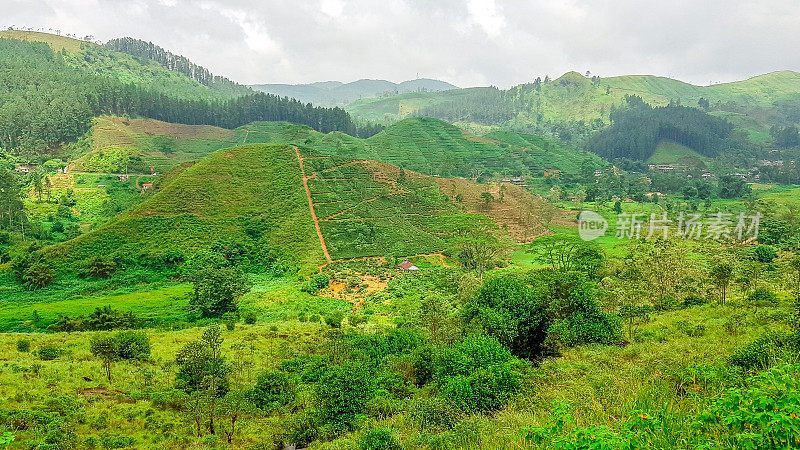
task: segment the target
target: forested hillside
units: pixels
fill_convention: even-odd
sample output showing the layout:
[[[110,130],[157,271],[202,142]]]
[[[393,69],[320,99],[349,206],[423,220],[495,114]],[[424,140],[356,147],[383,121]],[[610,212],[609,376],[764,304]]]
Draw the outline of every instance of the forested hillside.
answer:
[[[626,97],[627,106],[613,111],[610,116],[613,125],[596,133],[587,143],[587,149],[609,160],[624,158],[643,161],[648,160],[654,153],[660,142],[666,140],[678,143],[695,151],[704,156],[712,158],[727,150],[744,147],[746,143],[735,140],[732,134],[734,125],[722,119],[713,117],[698,109],[674,105],[654,108],[635,96]]]
[[[532,133],[556,135],[568,140],[586,136],[608,124],[612,108],[624,105],[626,95],[635,95],[654,106],[665,106],[672,102],[703,109],[714,114],[736,117],[738,126],[752,134],[762,133],[771,126],[798,122],[796,113],[800,107],[800,74],[788,71],[765,74],[743,81],[706,86],[697,86],[668,78],[644,75],[602,78],[570,72],[556,79],[538,78],[532,82],[501,90],[494,88],[468,88],[436,93],[413,93],[384,98],[364,99],[347,106],[347,110],[356,117],[389,123],[414,115],[435,117],[448,121],[507,127]]]
[[[147,117],[176,123],[214,125],[226,128],[234,128],[256,120],[274,121],[279,120],[305,124],[324,132],[336,130],[358,135],[360,131],[343,110],[316,107],[262,93],[255,93],[228,99],[213,95],[195,97],[185,86],[193,86],[199,92],[212,90],[176,72],[170,72],[153,63],[157,69],[152,72],[148,67],[131,63],[132,57],[87,44],[76,54],[63,49],[57,53],[46,43],[28,42],[0,38],[0,85],[5,87],[0,94],[0,148],[29,157],[57,151],[63,143],[73,141],[89,129],[92,117],[105,114]],[[104,66],[104,70],[95,70],[94,65]],[[372,133],[373,129],[367,127],[363,132]],[[116,56],[122,55],[120,63]]]

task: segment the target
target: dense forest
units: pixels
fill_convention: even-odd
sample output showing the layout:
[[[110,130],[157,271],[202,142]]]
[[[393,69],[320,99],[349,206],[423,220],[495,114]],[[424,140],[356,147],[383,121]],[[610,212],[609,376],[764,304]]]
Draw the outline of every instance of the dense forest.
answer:
[[[16,153],[30,156],[56,150],[62,143],[75,140],[89,129],[92,117],[105,114],[140,116],[176,123],[212,125],[234,128],[253,121],[284,121],[307,125],[321,132],[340,131],[353,135],[368,135],[378,131],[375,127],[358,128],[341,108],[322,108],[262,93],[254,93],[228,100],[210,101],[177,98],[139,84],[128,84],[81,67],[73,66],[67,63],[68,54],[55,52],[46,44],[0,39],[0,84],[6,88],[0,92],[0,148]]]
[[[672,104],[664,107],[652,107],[637,96],[627,96],[625,107],[613,110],[610,114],[612,125],[595,134],[587,143],[587,149],[607,159],[624,158],[639,160],[647,160],[654,152],[659,142],[663,140],[670,140],[686,146],[707,157],[717,157],[722,151],[744,145],[734,139],[732,124],[723,119],[713,117],[699,109]]]

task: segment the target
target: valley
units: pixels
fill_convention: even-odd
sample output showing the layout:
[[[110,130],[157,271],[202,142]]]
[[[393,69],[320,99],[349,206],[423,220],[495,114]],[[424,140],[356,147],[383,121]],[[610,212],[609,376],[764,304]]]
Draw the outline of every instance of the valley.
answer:
[[[785,70],[737,82],[700,86],[649,75],[599,77],[573,72],[504,89],[457,86],[438,80],[331,82],[292,85],[236,83],[153,43],[123,37],[103,43],[13,28],[0,33],[0,445],[12,449],[136,448],[229,449],[676,448],[796,448],[800,411],[800,176],[800,75]]]

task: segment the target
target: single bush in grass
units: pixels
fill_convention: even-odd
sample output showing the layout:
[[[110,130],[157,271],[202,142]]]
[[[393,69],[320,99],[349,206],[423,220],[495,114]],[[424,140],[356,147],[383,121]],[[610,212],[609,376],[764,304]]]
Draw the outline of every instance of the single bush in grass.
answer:
[[[23,352],[25,353],[30,351],[30,347],[31,343],[29,340],[25,339],[19,339],[16,344],[16,347],[19,352]]]
[[[330,283],[330,276],[325,273],[320,273],[311,276],[310,279],[301,286],[301,291],[308,293],[315,293],[322,289],[327,288]]]
[[[194,294],[190,302],[190,306],[201,318],[217,318],[228,312],[234,312],[236,308],[236,302],[248,290],[247,279],[243,271],[237,267],[222,267],[220,268],[209,268],[201,270],[195,275],[194,288]]]
[[[46,361],[54,360],[60,356],[64,353],[63,349],[57,346],[50,345],[46,345],[39,348],[37,352],[39,359]]]
[[[386,428],[374,428],[363,432],[358,441],[359,449],[362,450],[399,450],[402,448],[394,434],[393,430]]]
[[[120,360],[134,359],[141,360],[149,359],[150,355],[150,341],[146,334],[141,332],[127,331],[111,335],[100,335],[93,338],[90,342],[90,350],[92,354],[102,360],[103,366],[109,381],[111,381],[111,372],[113,363]]]
[[[108,278],[116,271],[117,267],[116,263],[112,258],[97,256],[88,260],[83,268],[82,275],[87,277],[104,278]]]

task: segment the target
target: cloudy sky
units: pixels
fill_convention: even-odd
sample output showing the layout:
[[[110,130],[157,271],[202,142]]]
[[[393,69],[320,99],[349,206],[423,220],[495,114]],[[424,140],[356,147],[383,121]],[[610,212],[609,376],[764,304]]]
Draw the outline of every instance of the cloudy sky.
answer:
[[[362,78],[378,78],[399,81],[418,77],[438,78],[461,86],[494,85],[504,88],[548,74],[553,77],[571,70],[603,76],[626,74],[653,74],[673,77],[697,84],[731,81],[775,70],[800,70],[800,2],[794,0],[315,0],[0,0],[0,26],[50,28],[103,40],[128,36],[150,41],[240,83],[301,83],[326,80],[351,81]]]

